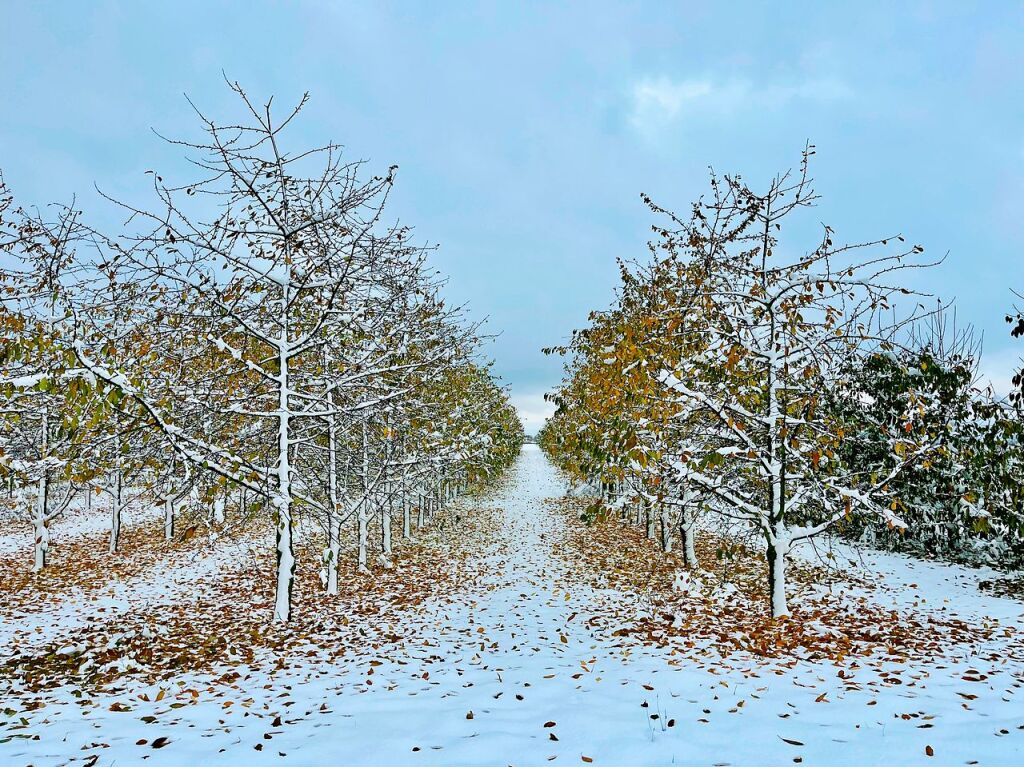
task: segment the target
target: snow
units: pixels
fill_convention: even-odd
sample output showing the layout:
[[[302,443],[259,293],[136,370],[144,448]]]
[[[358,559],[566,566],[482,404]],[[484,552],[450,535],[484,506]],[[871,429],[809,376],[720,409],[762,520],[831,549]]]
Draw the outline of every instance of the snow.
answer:
[[[199,597],[224,573],[238,567],[241,562],[251,566],[260,555],[251,541],[235,541],[209,549],[192,550],[155,564],[139,575],[123,581],[114,580],[98,589],[88,591],[77,589],[57,603],[44,599],[17,612],[0,624],[0,647],[19,647],[27,643],[40,644],[58,639],[96,620],[96,614],[103,614],[107,620],[116,620],[119,614],[172,601],[177,597]]]
[[[873,575],[871,597],[878,602],[882,591],[887,605],[902,611],[913,608],[930,607],[946,615],[976,622],[995,620],[1005,625],[1024,627],[1024,604],[1017,600],[986,594],[981,589],[980,582],[1003,578],[1005,574],[988,567],[976,567],[925,560],[902,554],[875,550],[836,539],[805,541],[793,550],[793,554],[811,562],[825,562]],[[848,593],[852,596],[857,590],[848,586]]]
[[[94,495],[91,508],[87,508],[80,497],[74,498],[64,512],[49,524],[53,546],[59,545],[62,541],[109,532],[111,521],[108,495]],[[0,534],[0,557],[23,552],[26,562],[32,562],[32,523],[24,510],[11,508],[0,511],[0,520],[3,524],[3,530]],[[162,510],[156,504],[130,500],[122,512],[124,530],[130,525],[141,524],[162,517]]]
[[[546,498],[564,495],[566,486],[535,445],[527,445],[510,475],[487,500],[467,500],[467,513],[485,504],[501,510],[504,533],[480,556],[487,575],[450,595],[439,596],[414,613],[382,616],[381,625],[369,627],[368,646],[386,627],[405,637],[400,647],[382,645],[378,655],[346,656],[331,665],[312,658],[274,672],[242,669],[235,683],[215,685],[209,676],[184,676],[165,685],[166,697],[157,703],[158,688],[150,686],[91,696],[94,705],[83,705],[70,686],[48,695],[45,707],[27,711],[22,695],[0,691],[39,740],[13,739],[0,743],[0,764],[13,765],[81,764],[98,754],[96,765],[150,764],[445,765],[593,764],[598,765],[785,765],[954,765],[1017,765],[1024,757],[1024,703],[1019,699],[1024,672],[1019,661],[992,661],[966,655],[933,663],[891,664],[902,673],[902,684],[883,683],[880,672],[851,662],[842,664],[783,661],[653,648],[589,627],[591,614],[644,609],[638,597],[587,585],[556,552],[562,518],[544,504]],[[952,610],[971,616],[990,616],[1021,631],[1021,604],[980,594],[963,570],[889,555],[869,555],[888,587],[873,598],[892,598],[894,607]],[[987,676],[981,683],[962,679],[969,668]],[[83,606],[67,607],[66,619]]]
[[[0,385],[9,385],[15,388],[29,388],[37,385],[47,378],[47,374],[41,373],[39,374],[29,375],[0,380]]]

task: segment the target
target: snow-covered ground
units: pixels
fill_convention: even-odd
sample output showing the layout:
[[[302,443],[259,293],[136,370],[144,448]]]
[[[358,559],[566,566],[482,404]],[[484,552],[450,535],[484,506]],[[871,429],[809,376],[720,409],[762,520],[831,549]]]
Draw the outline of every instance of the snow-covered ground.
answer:
[[[231,541],[213,548],[194,549],[173,555],[149,567],[139,575],[123,580],[111,579],[98,588],[82,589],[76,588],[62,594],[53,594],[12,614],[0,623],[0,647],[15,647],[22,643],[40,644],[54,641],[79,629],[100,615],[107,621],[116,620],[119,614],[166,603],[185,596],[196,598],[214,586],[223,573],[254,562],[257,555],[250,541]]]
[[[107,498],[103,496],[97,498],[89,509],[79,496],[72,500],[67,509],[50,524],[50,533],[54,544],[80,537],[105,533],[109,531],[111,523]],[[30,564],[32,560],[33,526],[25,515],[16,515],[9,509],[3,509],[0,513],[0,524],[2,528],[0,535],[0,557],[20,553]],[[154,504],[130,498],[121,516],[124,527],[154,521],[162,517],[162,509]]]
[[[367,638],[368,651],[325,663],[312,647],[308,661],[292,659],[274,672],[240,669],[237,679],[184,676],[163,685],[97,694],[66,687],[45,695],[45,706],[31,710],[31,698],[11,693],[6,718],[19,730],[0,730],[0,765],[34,765],[233,764],[358,765],[539,765],[543,764],[658,765],[1017,765],[1024,761],[1024,667],[1000,654],[1000,645],[958,653],[954,647],[941,661],[890,664],[902,674],[886,682],[886,666],[761,659],[732,654],[727,660],[641,644],[587,623],[592,614],[633,610],[637,597],[592,586],[554,552],[564,521],[543,500],[564,493],[564,484],[537,448],[529,444],[497,493],[470,506],[499,508],[502,532],[480,556],[479,571],[487,574],[406,614],[383,614]],[[991,615],[1009,630],[1009,644],[1021,630],[1021,604],[980,594],[961,569],[871,553],[871,563],[890,587],[874,594],[900,608],[952,612],[979,620]],[[384,625],[402,640],[379,644],[374,638]],[[5,639],[25,643],[32,638],[4,625]]]

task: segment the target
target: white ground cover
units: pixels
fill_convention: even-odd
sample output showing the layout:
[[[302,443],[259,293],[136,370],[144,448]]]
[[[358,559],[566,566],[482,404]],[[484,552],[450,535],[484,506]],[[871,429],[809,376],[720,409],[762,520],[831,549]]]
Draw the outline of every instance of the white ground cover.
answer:
[[[256,561],[258,555],[251,541],[232,541],[207,549],[179,552],[155,564],[139,575],[125,580],[111,580],[104,586],[87,590],[77,588],[58,598],[52,594],[0,621],[0,647],[15,647],[22,643],[40,644],[58,639],[95,620],[116,621],[118,615],[131,610],[140,610],[186,597],[197,598],[214,585],[220,575],[243,564],[248,565]]]
[[[0,732],[2,765],[175,765],[538,765],[542,764],[649,765],[1016,765],[1024,763],[1024,672],[1019,662],[979,657],[952,648],[943,660],[899,664],[899,684],[851,659],[841,664],[765,660],[752,657],[647,647],[588,627],[588,614],[642,610],[638,597],[591,587],[552,552],[562,519],[545,508],[543,499],[564,494],[564,484],[537,448],[529,444],[500,490],[484,502],[502,509],[505,534],[483,556],[488,575],[407,615],[385,615],[366,631],[367,651],[326,665],[312,646],[309,657],[274,671],[240,669],[237,680],[215,682],[212,676],[185,675],[160,687],[125,684],[124,690],[97,694],[66,687],[41,695],[42,707],[32,709],[34,696],[0,688],[9,723]],[[866,554],[885,588],[872,594],[898,608],[998,621],[1001,626],[1022,633],[1021,603],[980,594],[975,583],[984,573],[879,554]],[[85,598],[62,605],[47,625],[79,620],[96,605]],[[38,625],[0,627],[3,642],[29,642]],[[1001,642],[1020,642],[1012,632],[979,654],[998,656]],[[376,641],[386,631],[403,636],[399,644]],[[146,593],[147,576],[123,589]],[[195,570],[195,583],[216,575]]]
[[[93,500],[91,508],[87,508],[79,496],[73,499],[66,511],[49,525],[53,545],[78,537],[109,532],[111,524],[108,496],[102,494]],[[11,509],[0,509],[0,556],[18,553],[24,554],[27,562],[32,563],[33,527],[27,516],[14,514]],[[134,524],[142,524],[162,518],[162,509],[155,504],[129,498],[122,515],[123,530]]]

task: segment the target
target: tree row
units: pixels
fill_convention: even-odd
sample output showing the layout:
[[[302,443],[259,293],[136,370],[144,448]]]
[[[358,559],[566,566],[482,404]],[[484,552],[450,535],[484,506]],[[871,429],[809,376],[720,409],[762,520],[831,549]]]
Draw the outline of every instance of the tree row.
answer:
[[[162,505],[165,537],[172,538],[183,525],[221,532],[269,518],[276,529],[274,620],[290,620],[296,563],[295,526],[301,516],[323,529],[323,580],[329,593],[338,593],[338,560],[350,547],[360,570],[390,565],[395,534],[408,538],[456,493],[499,474],[516,457],[524,433],[514,409],[480,354],[480,331],[440,297],[443,282],[427,263],[430,248],[415,243],[410,228],[386,222],[385,208],[396,170],[366,178],[362,162],[350,162],[335,143],[309,149],[286,146],[287,132],[306,102],[280,117],[232,85],[242,111],[239,121],[221,124],[200,115],[205,137],[180,145],[194,169],[191,179],[174,183],[151,171],[152,203],[142,205],[108,198],[126,222],[113,234],[87,224],[74,206],[28,211],[17,207],[5,187],[0,194],[3,256],[0,319],[0,465],[10,505],[33,523],[35,569],[46,566],[50,525],[70,507],[102,496],[110,508],[110,549],[118,548],[122,510],[130,497]]]
[[[547,350],[567,356],[565,381],[549,397],[558,407],[540,435],[541,445],[560,467],[600,496],[587,513],[635,519],[668,550],[678,538],[688,565],[697,567],[694,539],[701,530],[717,530],[761,542],[772,616],[787,615],[787,563],[794,549],[828,531],[915,553],[1018,566],[1024,558],[1024,432],[1018,400],[1002,400],[976,384],[980,345],[969,328],[957,328],[954,314],[911,289],[918,271],[933,265],[900,235],[842,244],[830,226],[811,227],[805,215],[818,201],[808,169],[814,147],[808,147],[798,168],[757,191],[740,178],[711,176],[710,190],[682,217],[644,198],[657,219],[647,262],[621,264],[621,283],[611,308],[591,313],[589,327],[575,332],[567,345]]]

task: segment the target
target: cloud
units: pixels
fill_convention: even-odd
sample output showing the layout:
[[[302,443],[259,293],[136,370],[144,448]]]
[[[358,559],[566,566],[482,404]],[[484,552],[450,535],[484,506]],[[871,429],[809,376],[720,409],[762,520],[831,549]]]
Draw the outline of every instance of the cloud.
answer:
[[[732,79],[719,81],[712,78],[696,78],[677,80],[664,76],[654,78],[646,77],[634,83],[631,92],[630,124],[641,134],[650,137],[667,128],[688,119],[704,117],[725,117],[752,110],[777,109],[796,102],[833,102],[849,98],[853,93],[843,82],[830,78],[816,78],[787,83],[783,82],[759,84],[746,79]]]
[[[527,434],[535,434],[543,425],[547,418],[553,415],[555,407],[553,403],[544,401],[542,393],[529,393],[527,394],[512,394],[511,399],[512,403],[516,408],[522,421]]]
[[[665,77],[655,79],[644,79],[633,86],[633,109],[630,120],[636,126],[642,126],[654,122],[668,122],[678,117],[688,103],[697,102],[712,95],[715,87],[707,80],[689,80],[676,83]]]

